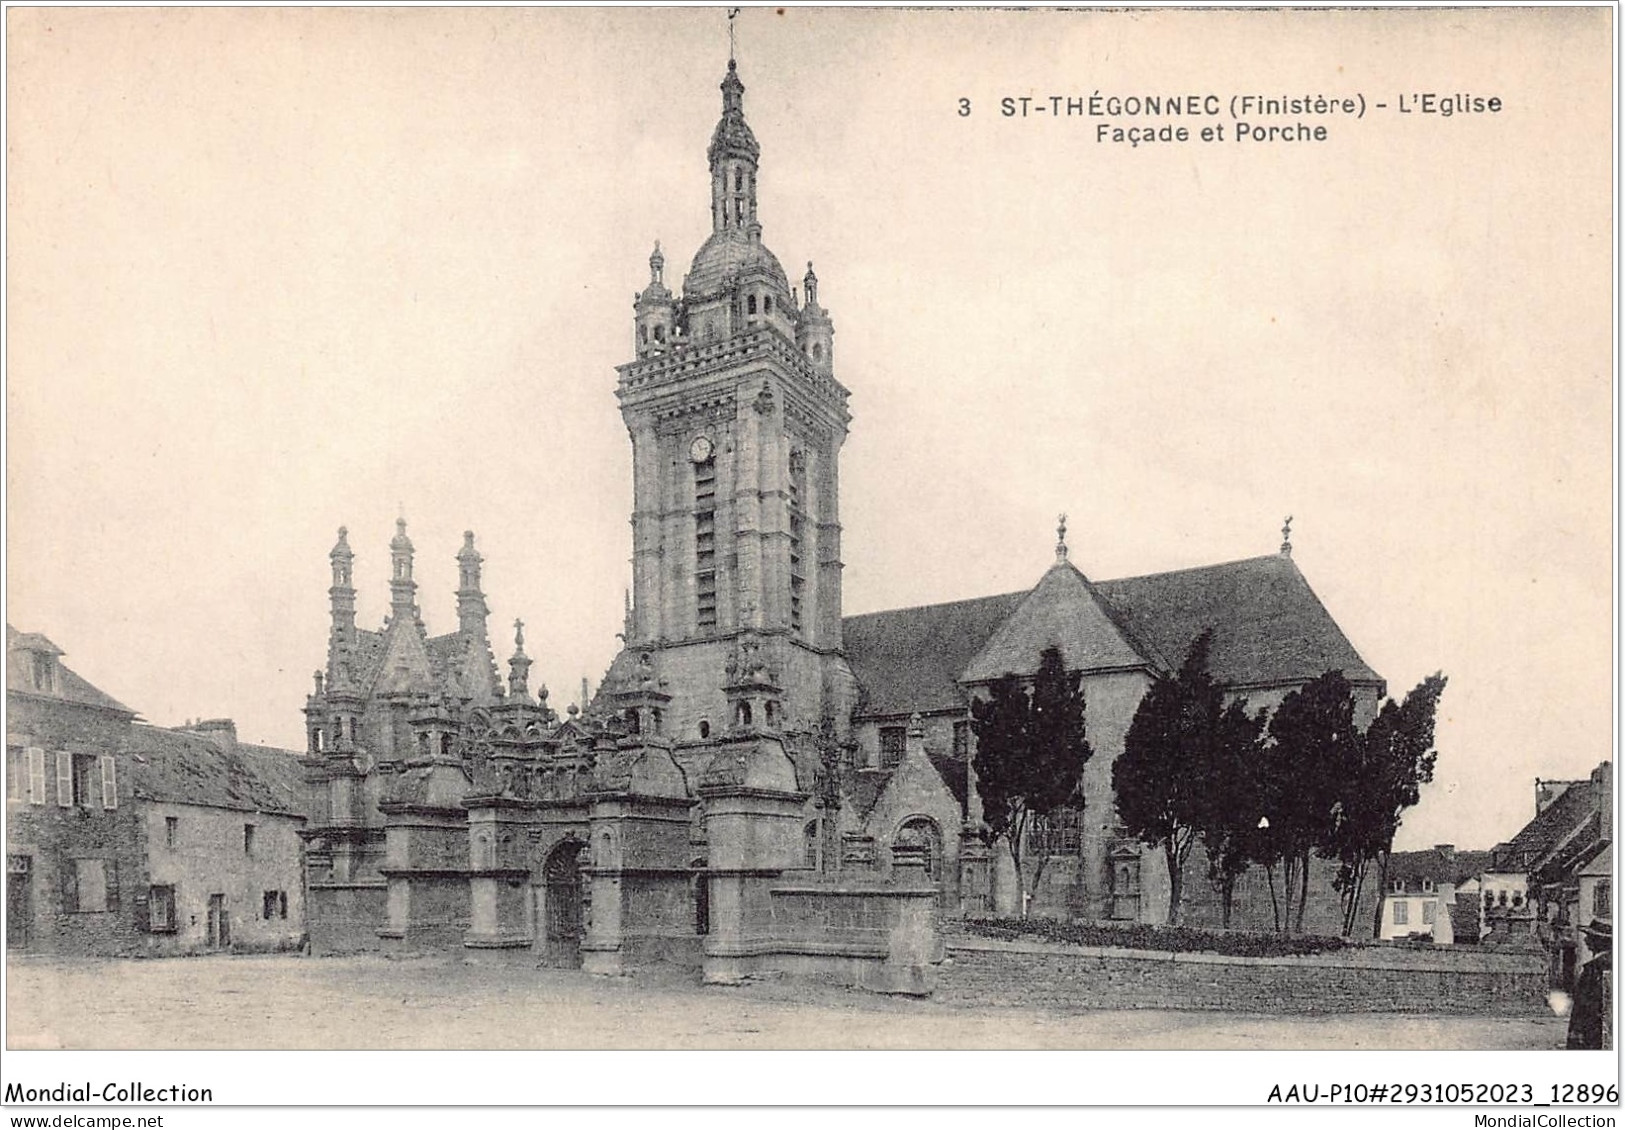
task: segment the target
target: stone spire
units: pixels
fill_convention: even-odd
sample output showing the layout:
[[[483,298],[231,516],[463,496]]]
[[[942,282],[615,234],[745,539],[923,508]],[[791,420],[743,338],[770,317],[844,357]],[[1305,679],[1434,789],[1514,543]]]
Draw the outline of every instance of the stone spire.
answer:
[[[390,585],[391,595],[392,618],[397,619],[404,617],[416,618],[415,592],[416,586],[413,576],[413,545],[406,533],[406,519],[402,517],[397,520],[397,532],[390,544],[392,565]]]
[[[463,632],[483,635],[489,612],[481,586],[481,566],[483,559],[475,547],[475,534],[471,531],[464,531],[463,545],[457,556],[459,567],[459,588],[456,593],[459,624],[459,629]]]
[[[1279,551],[1281,555],[1290,558],[1292,555],[1292,547],[1290,542],[1292,518],[1289,514],[1286,518],[1282,528],[1282,533],[1283,539]]]
[[[517,618],[514,622],[515,632],[515,650],[509,661],[509,700],[529,701],[528,676],[532,661],[524,652],[523,621]]]
[[[330,650],[350,644],[355,638],[355,590],[352,584],[352,570],[354,555],[347,542],[347,528],[340,526],[337,541],[329,555],[332,569],[332,584],[329,591],[330,596],[332,623],[330,642]]]

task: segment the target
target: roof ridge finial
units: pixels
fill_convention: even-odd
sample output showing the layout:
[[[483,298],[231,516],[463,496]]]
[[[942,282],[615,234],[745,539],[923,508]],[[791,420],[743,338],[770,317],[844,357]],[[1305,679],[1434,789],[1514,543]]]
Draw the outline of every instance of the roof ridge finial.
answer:
[[[1292,555],[1292,547],[1290,542],[1291,530],[1291,526],[1294,516],[1288,515],[1285,519],[1282,529],[1283,540],[1280,547],[1280,555],[1290,558]]]
[[[1067,516],[1063,511],[1058,518],[1056,554],[1056,560],[1058,564],[1067,561],[1069,552],[1066,542]]]

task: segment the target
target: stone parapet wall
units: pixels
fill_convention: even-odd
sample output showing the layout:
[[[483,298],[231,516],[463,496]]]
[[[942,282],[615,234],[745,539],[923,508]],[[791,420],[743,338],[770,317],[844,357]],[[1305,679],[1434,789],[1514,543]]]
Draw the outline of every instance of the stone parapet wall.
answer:
[[[938,978],[936,998],[949,1004],[1007,1006],[1067,1010],[1131,1008],[1305,1013],[1380,1012],[1536,1014],[1545,1012],[1545,970],[1539,955],[1438,951],[1416,952],[1377,947],[1306,957],[1260,958],[1197,953],[1168,953],[957,937],[947,944],[947,959]]]
[[[820,979],[886,993],[929,995],[933,990],[943,951],[935,916],[936,888],[921,882],[891,883],[834,880],[782,883],[767,885],[766,930],[738,943],[730,956],[743,968]]]

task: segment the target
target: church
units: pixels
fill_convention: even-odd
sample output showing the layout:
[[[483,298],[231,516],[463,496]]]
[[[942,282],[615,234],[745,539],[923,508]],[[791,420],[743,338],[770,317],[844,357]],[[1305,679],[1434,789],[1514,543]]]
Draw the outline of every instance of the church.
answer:
[[[773,968],[906,992],[924,986],[943,918],[1020,913],[1021,890],[1004,844],[988,844],[977,795],[970,702],[999,676],[1031,673],[1050,644],[1084,680],[1092,757],[1076,802],[1035,828],[1028,854],[1047,860],[1027,913],[1103,921],[1160,922],[1168,915],[1168,881],[1160,854],[1121,834],[1111,797],[1111,767],[1141,697],[1154,679],[1176,668],[1199,633],[1212,631],[1212,670],[1230,693],[1263,707],[1330,669],[1345,673],[1369,721],[1385,691],[1293,564],[1289,535],[1274,553],[1207,567],[1112,580],[1091,580],[1069,558],[1063,518],[1051,563],[1037,563],[1031,590],[849,617],[843,614],[839,458],[852,419],[835,361],[835,326],[811,262],[796,286],[764,241],[757,194],[762,152],[744,112],[744,84],[730,58],[709,151],[711,230],[674,290],[658,242],[633,305],[633,358],[618,367],[617,397],[632,447],[632,580],[621,649],[587,706],[561,714],[531,687],[521,625],[504,676],[497,669],[474,534],[458,550],[457,630],[430,636],[418,605],[405,520],[389,547],[390,614],[379,631],[357,627],[352,549],[342,528],[333,550],[329,652],[305,706],[312,805],[306,836],[311,940],[316,951],[435,946],[536,952],[551,962],[611,973],[652,959],[690,963],[718,982]],[[1214,921],[1198,860],[1187,888],[1186,921]],[[1270,906],[1241,886],[1238,925],[1267,926]],[[1336,896],[1323,888],[1326,920],[1335,920]]]

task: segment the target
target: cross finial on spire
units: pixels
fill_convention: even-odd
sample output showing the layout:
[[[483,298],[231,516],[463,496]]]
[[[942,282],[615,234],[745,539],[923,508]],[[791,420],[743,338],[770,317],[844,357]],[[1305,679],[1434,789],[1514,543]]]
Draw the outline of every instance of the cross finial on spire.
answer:
[[[729,59],[731,65],[735,62],[736,46],[735,20],[741,10],[738,6],[727,9],[727,14],[729,38]]]
[[[1068,556],[1068,548],[1066,542],[1067,514],[1061,513],[1058,518],[1056,556],[1057,562],[1067,561]]]
[[[516,651],[522,654],[524,641],[523,632],[524,625],[522,619],[516,618],[514,622]]]
[[[1289,515],[1285,519],[1282,529],[1283,540],[1279,550],[1282,556],[1291,557],[1292,553],[1292,547],[1290,542],[1291,528],[1293,517]]]

